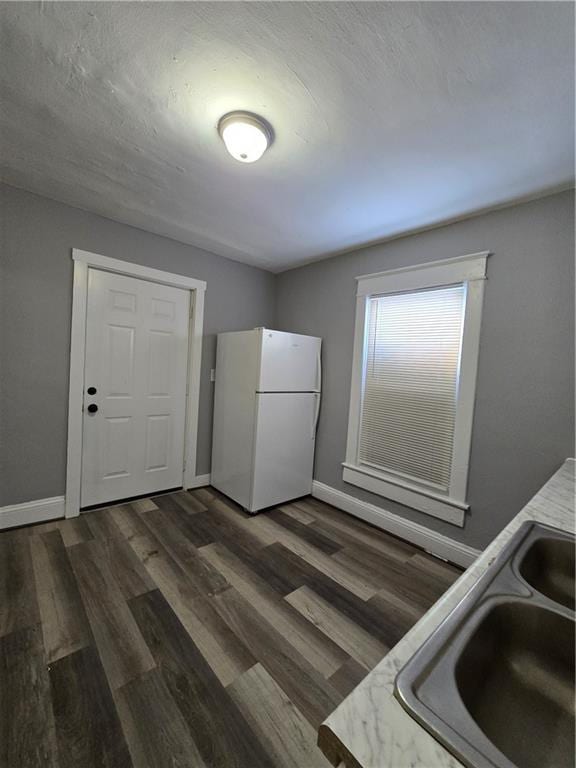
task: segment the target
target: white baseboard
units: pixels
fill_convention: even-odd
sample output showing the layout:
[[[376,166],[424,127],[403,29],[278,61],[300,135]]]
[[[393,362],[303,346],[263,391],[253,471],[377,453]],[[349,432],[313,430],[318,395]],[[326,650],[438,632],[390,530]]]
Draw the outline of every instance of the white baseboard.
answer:
[[[188,485],[188,489],[192,489],[206,486],[210,485],[210,478],[211,478],[210,474],[205,474],[203,475],[198,475],[194,477]]]
[[[64,517],[65,505],[65,500],[63,496],[48,498],[2,507],[0,509],[0,529],[31,524]]]
[[[350,495],[318,481],[314,480],[312,492],[313,496],[333,506],[357,517],[424,549],[433,554],[463,567],[469,567],[480,554],[480,551],[431,530],[370,503],[362,501]]]

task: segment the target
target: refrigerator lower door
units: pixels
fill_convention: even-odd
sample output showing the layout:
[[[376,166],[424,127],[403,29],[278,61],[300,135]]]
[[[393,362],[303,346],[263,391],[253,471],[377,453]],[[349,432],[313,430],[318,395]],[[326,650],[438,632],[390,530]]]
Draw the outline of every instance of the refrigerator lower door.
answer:
[[[312,489],[315,431],[320,395],[312,393],[262,393],[257,395],[256,411],[257,415],[254,456],[252,496],[249,511],[253,512],[309,494]]]

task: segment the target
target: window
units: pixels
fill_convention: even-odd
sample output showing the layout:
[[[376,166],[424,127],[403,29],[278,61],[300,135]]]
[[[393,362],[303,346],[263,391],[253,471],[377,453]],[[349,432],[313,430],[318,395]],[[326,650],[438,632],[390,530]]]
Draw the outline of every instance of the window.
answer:
[[[465,292],[464,284],[421,291],[369,297],[366,336],[366,356],[359,436],[359,459],[362,464],[393,471],[447,492],[450,477]]]
[[[471,434],[483,288],[486,272],[487,252],[358,278],[356,329],[347,452],[343,475],[344,480],[455,524],[463,525],[466,504],[466,487]]]

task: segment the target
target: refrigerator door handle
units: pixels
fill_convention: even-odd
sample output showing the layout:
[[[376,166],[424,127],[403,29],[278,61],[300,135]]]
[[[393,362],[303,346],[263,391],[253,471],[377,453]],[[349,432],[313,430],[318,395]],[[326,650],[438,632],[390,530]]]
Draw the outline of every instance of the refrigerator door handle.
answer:
[[[322,372],[321,355],[321,351],[319,347],[317,354],[317,391],[320,392],[322,387],[321,388],[322,382]]]
[[[320,405],[320,394],[314,394],[315,402],[315,411],[312,430],[312,436],[311,434],[312,439],[315,439],[319,417]]]

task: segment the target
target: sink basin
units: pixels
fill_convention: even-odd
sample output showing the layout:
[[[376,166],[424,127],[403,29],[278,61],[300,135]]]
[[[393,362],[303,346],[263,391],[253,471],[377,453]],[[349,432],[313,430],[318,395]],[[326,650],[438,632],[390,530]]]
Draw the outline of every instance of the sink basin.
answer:
[[[463,763],[470,768],[573,768],[575,756],[574,681],[574,536],[540,524],[524,523],[475,585],[409,661],[396,678],[395,694],[404,708]]]
[[[554,768],[574,765],[574,622],[564,616],[541,607],[519,602],[507,602],[493,608],[475,631],[460,655],[455,668],[456,685],[463,703],[474,721],[495,746],[516,765],[528,768]]]
[[[519,567],[520,575],[534,588],[554,601],[575,610],[575,597],[574,592],[575,552],[574,543],[565,539],[551,538],[541,538],[536,540],[526,552]]]

